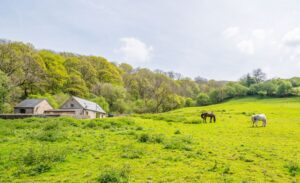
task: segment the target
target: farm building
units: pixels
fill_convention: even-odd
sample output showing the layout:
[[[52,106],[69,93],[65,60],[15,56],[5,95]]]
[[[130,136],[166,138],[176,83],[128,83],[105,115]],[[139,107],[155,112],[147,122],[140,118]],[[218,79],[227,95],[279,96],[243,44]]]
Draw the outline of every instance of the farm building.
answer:
[[[101,118],[105,117],[106,113],[99,105],[95,103],[78,97],[73,96],[63,104],[60,108],[61,109],[54,109],[45,111],[45,114],[56,114],[72,116],[79,118]]]
[[[17,114],[44,114],[44,111],[53,109],[53,108],[46,99],[26,99],[21,102],[14,107],[14,113]]]

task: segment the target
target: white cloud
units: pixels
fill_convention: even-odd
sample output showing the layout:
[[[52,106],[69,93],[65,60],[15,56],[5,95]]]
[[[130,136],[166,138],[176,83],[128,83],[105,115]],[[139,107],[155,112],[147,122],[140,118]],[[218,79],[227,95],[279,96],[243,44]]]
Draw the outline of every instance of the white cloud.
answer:
[[[250,40],[245,40],[241,41],[238,43],[237,44],[238,49],[242,52],[246,54],[252,55],[253,53],[254,55],[254,50],[255,52],[253,41],[249,39]]]
[[[265,39],[267,35],[266,31],[263,29],[256,29],[252,31],[252,34],[254,38],[261,40]]]
[[[236,27],[230,27],[223,31],[223,36],[228,39],[231,38],[232,38],[238,35],[240,31],[240,28],[235,26]]]
[[[283,37],[283,43],[287,46],[295,47],[300,45],[300,28],[298,27],[299,28],[294,28],[294,29],[286,33]]]
[[[151,46],[146,45],[145,43],[138,39],[133,37],[125,37],[120,39],[121,43],[121,47],[120,48],[116,50],[116,52],[121,54],[123,60],[132,64],[136,64],[148,62],[150,59],[153,51],[153,47]]]

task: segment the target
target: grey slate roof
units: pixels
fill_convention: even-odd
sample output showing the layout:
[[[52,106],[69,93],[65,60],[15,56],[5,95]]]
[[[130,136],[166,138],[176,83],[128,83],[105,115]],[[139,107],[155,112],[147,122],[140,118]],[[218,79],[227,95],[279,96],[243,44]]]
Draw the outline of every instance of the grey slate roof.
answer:
[[[73,96],[74,99],[85,109],[94,111],[104,113],[106,113],[99,105],[93,102],[77,97]]]
[[[22,107],[27,108],[27,107],[29,108],[37,106],[40,102],[44,101],[46,99],[26,99],[24,100],[15,106],[16,107]]]

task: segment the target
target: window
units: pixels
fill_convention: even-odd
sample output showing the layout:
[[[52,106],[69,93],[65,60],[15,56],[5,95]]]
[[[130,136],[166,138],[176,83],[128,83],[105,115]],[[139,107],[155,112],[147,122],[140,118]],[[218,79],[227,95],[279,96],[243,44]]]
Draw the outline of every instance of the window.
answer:
[[[71,103],[70,106],[71,107],[73,108],[74,106],[75,105]]]
[[[20,113],[26,113],[26,110],[24,109],[20,109]]]

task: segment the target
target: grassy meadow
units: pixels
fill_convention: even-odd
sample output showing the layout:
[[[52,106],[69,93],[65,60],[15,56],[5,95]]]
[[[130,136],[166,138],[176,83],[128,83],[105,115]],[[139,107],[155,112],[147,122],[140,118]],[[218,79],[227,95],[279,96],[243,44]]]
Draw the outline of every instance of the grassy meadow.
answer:
[[[245,98],[230,101],[220,104],[203,107],[197,107],[185,108],[165,113],[155,114],[131,115],[133,116],[90,120],[77,120],[70,118],[33,118],[13,120],[0,120],[0,182],[300,182],[300,98],[261,99],[257,98]],[[267,127],[252,127],[250,116],[255,113],[265,113],[268,118]],[[200,116],[201,111],[213,111],[217,116],[217,123],[202,123]]]

